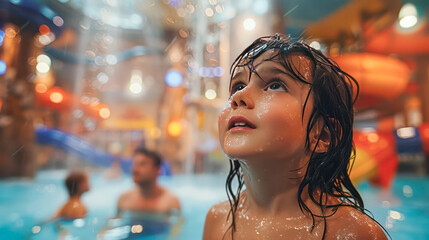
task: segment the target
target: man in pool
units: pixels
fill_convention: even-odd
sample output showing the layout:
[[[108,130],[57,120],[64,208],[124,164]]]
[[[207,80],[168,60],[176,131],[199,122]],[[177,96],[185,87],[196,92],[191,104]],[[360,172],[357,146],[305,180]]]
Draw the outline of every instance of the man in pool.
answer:
[[[118,206],[118,215],[125,211],[147,213],[167,213],[176,210],[180,210],[181,206],[177,197],[172,193],[158,184],[157,180],[161,165],[161,158],[157,153],[144,148],[136,148],[133,158],[132,175],[135,184],[135,188],[121,195],[118,201],[117,208]]]

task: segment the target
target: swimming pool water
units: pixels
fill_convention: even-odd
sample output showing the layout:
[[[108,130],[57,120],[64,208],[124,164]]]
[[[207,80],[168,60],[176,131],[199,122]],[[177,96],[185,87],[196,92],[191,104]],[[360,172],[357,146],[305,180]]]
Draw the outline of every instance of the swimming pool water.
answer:
[[[43,224],[67,199],[67,194],[63,184],[67,171],[40,171],[35,179],[17,179],[0,181],[0,239],[55,239],[62,233],[54,223]],[[383,190],[372,186],[366,182],[358,187],[368,209],[372,212],[374,216],[389,232],[393,239],[408,240],[418,240],[429,239],[429,196],[429,179],[403,176],[399,176],[395,180],[391,188]],[[174,192],[181,200],[183,215],[185,220],[177,240],[183,240],[201,239],[203,230],[205,215],[210,206],[226,198],[224,189],[225,175],[193,175],[186,176],[160,177],[160,183]],[[83,201],[86,205],[88,210],[88,216],[84,219],[69,224],[75,234],[71,237],[62,239],[96,239],[97,233],[106,228],[109,219],[116,214],[116,203],[120,194],[133,187],[133,182],[127,176],[112,180],[105,179],[101,173],[91,173],[91,190],[83,196]]]

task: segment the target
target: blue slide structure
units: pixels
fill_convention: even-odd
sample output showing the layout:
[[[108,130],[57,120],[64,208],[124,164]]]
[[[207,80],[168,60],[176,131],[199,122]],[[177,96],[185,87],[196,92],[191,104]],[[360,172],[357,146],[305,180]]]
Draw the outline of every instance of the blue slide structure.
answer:
[[[69,134],[57,129],[43,127],[36,129],[36,143],[43,145],[50,145],[58,148],[66,152],[79,156],[82,160],[86,161],[91,164],[107,167],[109,167],[116,158],[107,152],[94,147],[87,142],[71,134]],[[123,171],[127,173],[131,173],[132,163],[132,159],[124,157],[119,157],[120,165]],[[164,160],[161,167],[160,175],[171,176],[171,170],[169,165]]]

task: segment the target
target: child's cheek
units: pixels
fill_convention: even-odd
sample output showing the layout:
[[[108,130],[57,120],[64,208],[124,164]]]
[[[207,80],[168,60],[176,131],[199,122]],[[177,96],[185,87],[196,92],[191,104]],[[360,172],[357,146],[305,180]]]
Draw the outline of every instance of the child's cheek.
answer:
[[[231,109],[228,105],[228,107],[225,107],[220,113],[218,117],[218,122],[219,140],[221,146],[223,149],[223,144],[227,127],[228,116],[230,111],[231,111]]]

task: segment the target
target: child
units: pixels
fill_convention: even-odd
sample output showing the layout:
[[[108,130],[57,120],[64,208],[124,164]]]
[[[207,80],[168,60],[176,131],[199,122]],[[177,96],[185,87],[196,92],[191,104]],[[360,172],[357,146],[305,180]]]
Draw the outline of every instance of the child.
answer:
[[[68,191],[69,196],[69,200],[58,210],[56,214],[54,214],[53,218],[71,219],[84,218],[87,212],[85,205],[81,201],[81,197],[83,193],[89,191],[89,183],[87,174],[82,172],[73,172],[68,175],[65,181],[65,185]]]
[[[354,156],[354,149],[352,140],[353,114],[353,84],[358,89],[357,81],[344,72],[331,60],[318,51],[301,42],[276,34],[275,36],[259,38],[243,51],[233,64],[230,86],[230,98],[228,104],[219,115],[219,136],[222,149],[230,159],[230,172],[227,178],[226,185],[229,202],[223,202],[212,207],[207,214],[203,239],[347,239],[387,239],[376,221],[366,214],[362,199],[350,180],[348,173]],[[234,191],[232,183],[236,177],[238,189]]]

